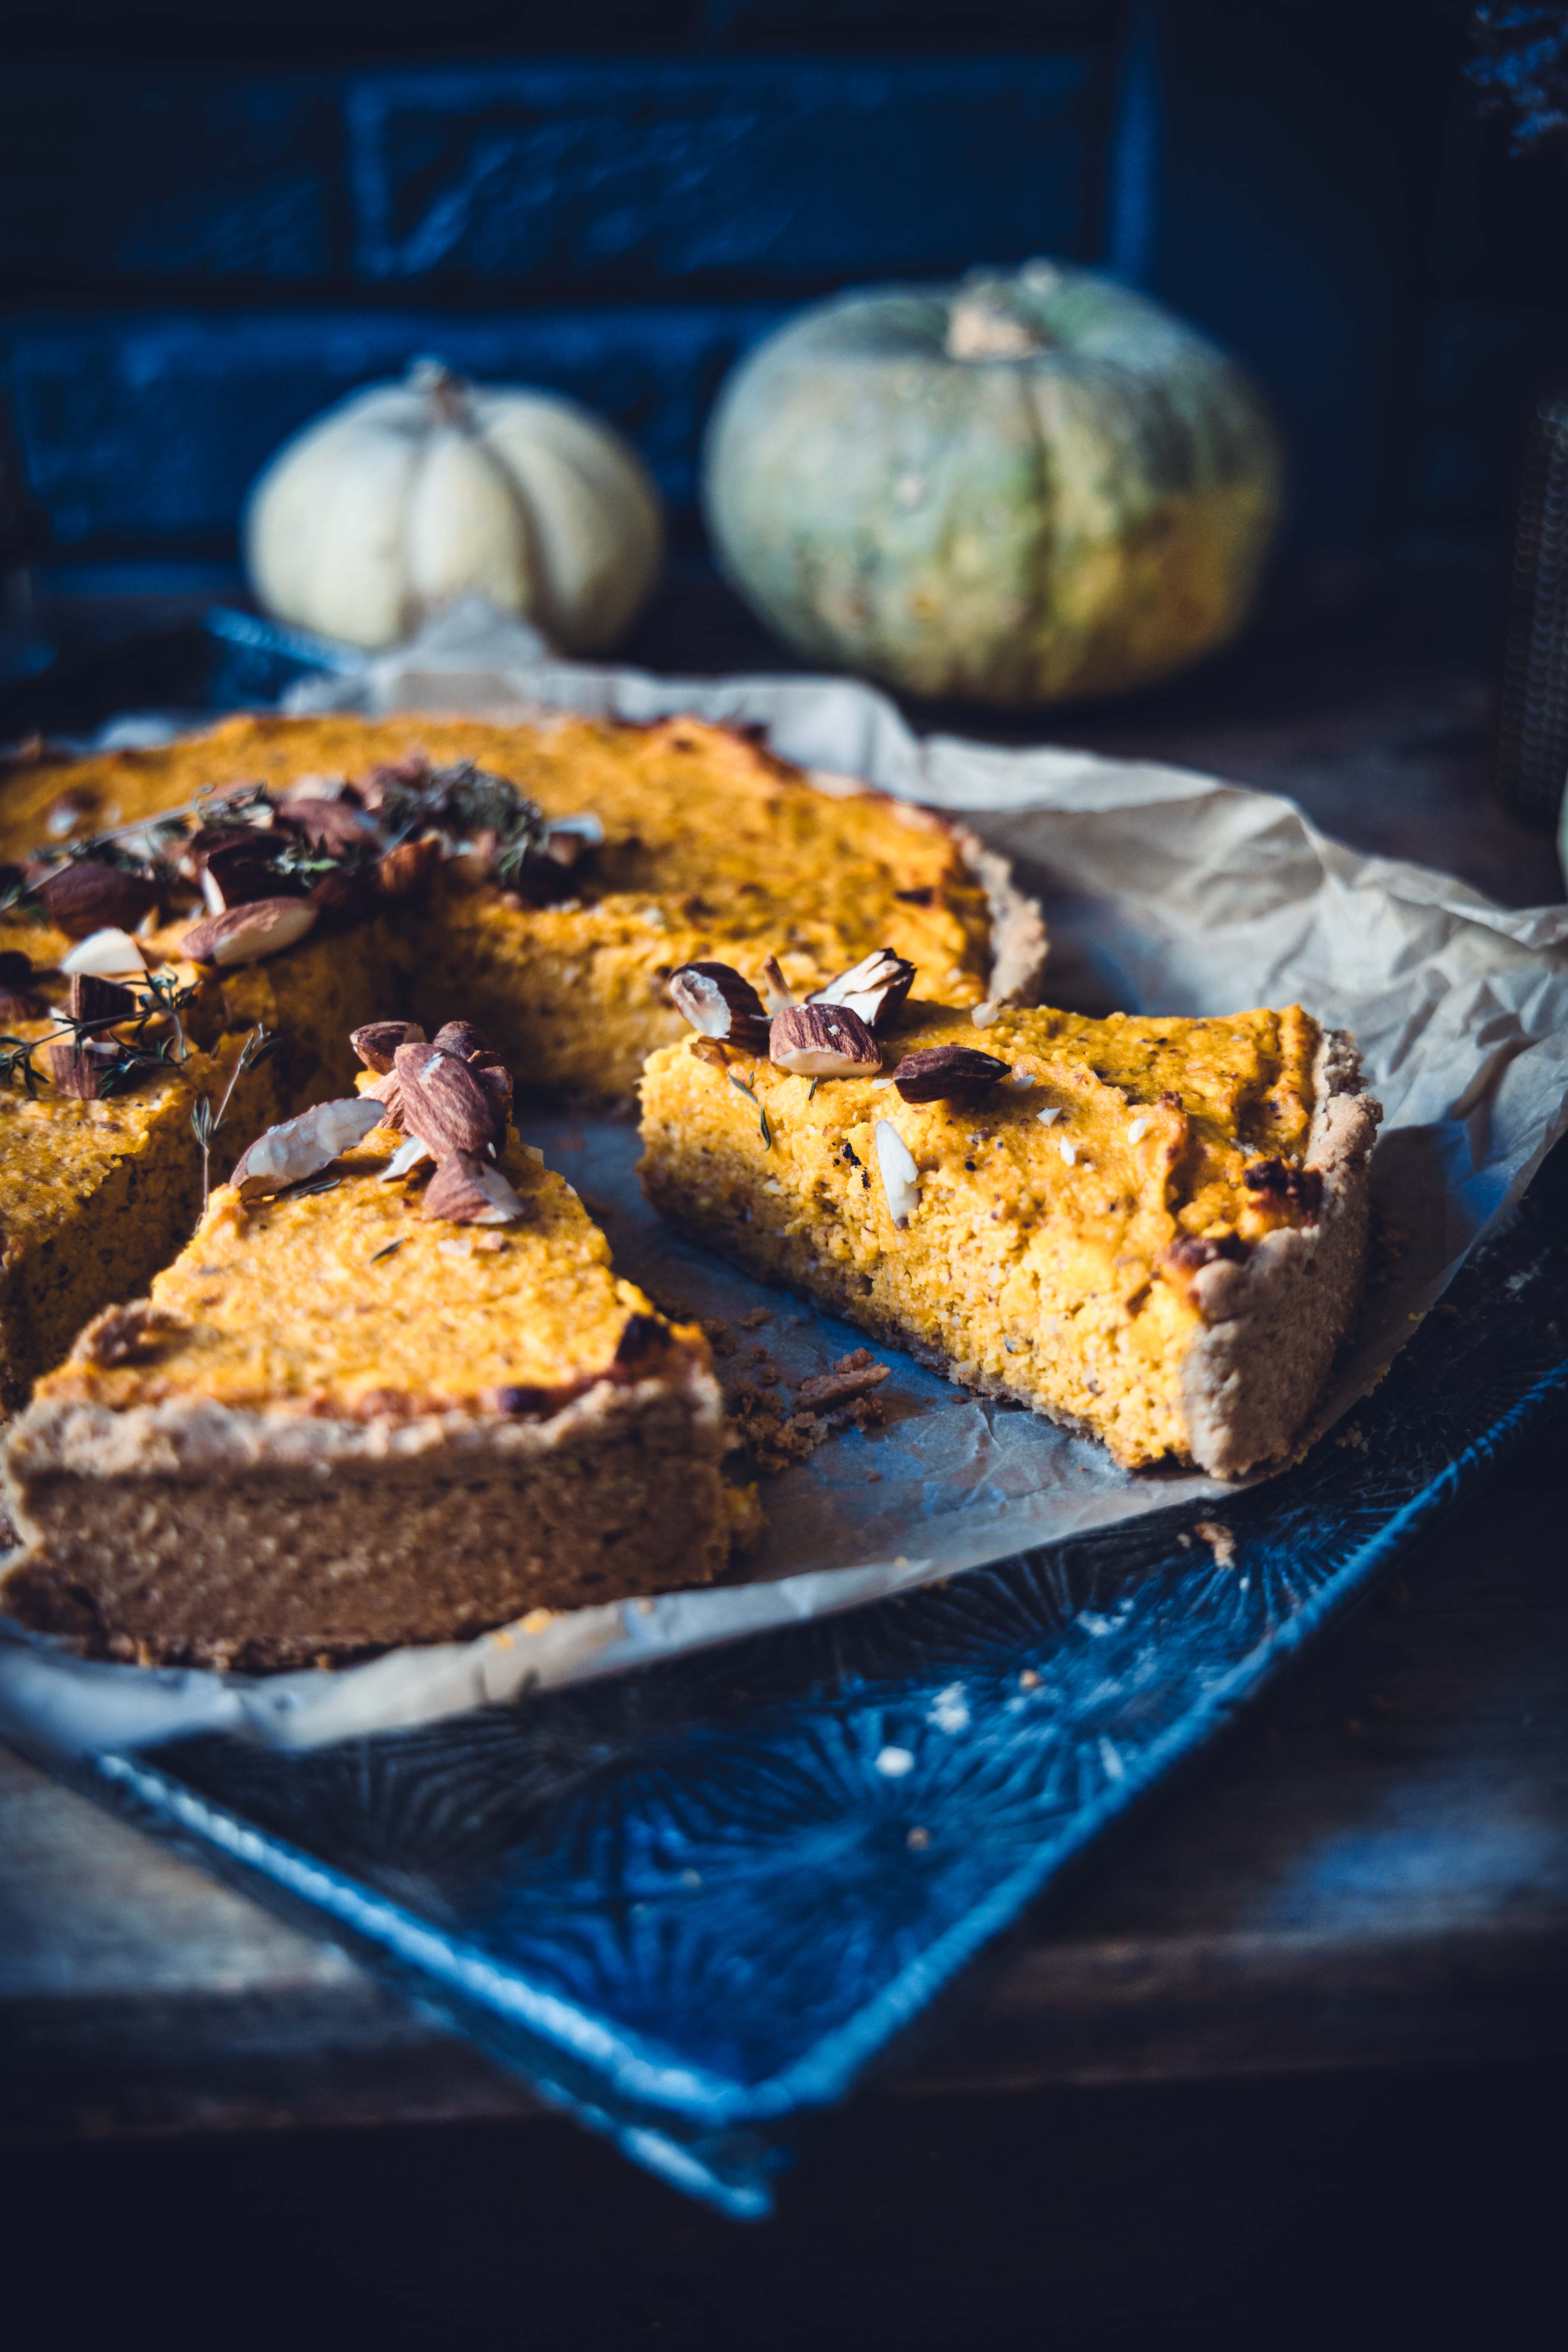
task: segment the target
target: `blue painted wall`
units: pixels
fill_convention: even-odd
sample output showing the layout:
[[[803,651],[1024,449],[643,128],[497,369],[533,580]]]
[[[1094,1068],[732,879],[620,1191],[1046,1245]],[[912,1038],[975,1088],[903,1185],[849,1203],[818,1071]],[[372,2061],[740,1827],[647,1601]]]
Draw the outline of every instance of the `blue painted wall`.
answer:
[[[1165,0],[581,0],[572,10],[416,0],[231,0],[219,11],[190,0],[12,0],[0,107],[0,348],[33,480],[63,556],[224,556],[247,481],[280,438],[332,399],[430,351],[468,373],[558,385],[613,416],[646,451],[685,530],[694,532],[695,457],[704,415],[733,356],[796,303],[844,285],[1055,254],[1104,265],[1168,299],[1248,360],[1274,395],[1295,455],[1297,552],[1327,557],[1495,532],[1508,510],[1519,425],[1531,391],[1568,366],[1559,289],[1521,269],[1496,146],[1463,100],[1454,46],[1346,69],[1336,42],[1310,36],[1321,12]],[[1562,180],[1536,176],[1535,201],[1562,208]]]

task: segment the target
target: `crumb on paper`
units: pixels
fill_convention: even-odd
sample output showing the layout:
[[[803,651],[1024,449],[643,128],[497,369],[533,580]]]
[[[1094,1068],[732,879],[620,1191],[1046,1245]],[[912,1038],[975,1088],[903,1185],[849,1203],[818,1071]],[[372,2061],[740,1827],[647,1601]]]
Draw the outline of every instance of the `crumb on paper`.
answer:
[[[929,1847],[931,1842],[930,1832],[922,1826],[915,1825],[909,1830],[906,1840],[907,1847],[912,1852],[923,1852]]]
[[[1021,1672],[1018,1678],[1020,1690],[1030,1692],[1041,1687],[1042,1678],[1037,1671],[1027,1668]]]
[[[1228,1567],[1233,1563],[1236,1553],[1236,1539],[1232,1529],[1223,1522],[1205,1520],[1196,1524],[1194,1534],[1212,1548],[1216,1567]]]
[[[1368,1450],[1368,1442],[1359,1423],[1352,1423],[1337,1433],[1334,1441],[1337,1446]]]
[[[754,1331],[773,1319],[772,1310],[758,1307],[740,1316],[736,1319],[738,1327],[742,1329]]]
[[[875,1391],[889,1376],[889,1368],[876,1361],[868,1349],[858,1349],[837,1360],[828,1371],[805,1379],[793,1394],[771,1392],[782,1388],[780,1376],[761,1349],[753,1351],[765,1359],[763,1368],[738,1382],[730,1398],[731,1411],[760,1474],[773,1475],[809,1457],[830,1435],[846,1427],[868,1428],[882,1423],[885,1410]]]

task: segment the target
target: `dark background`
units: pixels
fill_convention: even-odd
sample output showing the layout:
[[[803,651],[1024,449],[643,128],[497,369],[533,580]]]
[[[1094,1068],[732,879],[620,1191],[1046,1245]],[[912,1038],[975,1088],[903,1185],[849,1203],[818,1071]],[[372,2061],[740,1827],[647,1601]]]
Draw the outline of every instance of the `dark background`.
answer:
[[[6,0],[0,183],[0,347],[32,480],[69,585],[205,583],[231,562],[243,492],[279,440],[333,399],[431,351],[469,373],[557,385],[612,416],[643,449],[674,509],[678,573],[701,562],[694,492],[701,423],[733,357],[796,304],[842,286],[1057,254],[1108,268],[1173,305],[1249,362],[1284,419],[1296,466],[1287,574],[1308,603],[1345,603],[1379,579],[1439,576],[1480,615],[1506,544],[1523,418],[1541,389],[1568,380],[1568,162],[1561,146],[1510,160],[1510,123],[1486,115],[1465,75],[1467,12],[1435,0],[584,0],[506,6],[486,0]]]

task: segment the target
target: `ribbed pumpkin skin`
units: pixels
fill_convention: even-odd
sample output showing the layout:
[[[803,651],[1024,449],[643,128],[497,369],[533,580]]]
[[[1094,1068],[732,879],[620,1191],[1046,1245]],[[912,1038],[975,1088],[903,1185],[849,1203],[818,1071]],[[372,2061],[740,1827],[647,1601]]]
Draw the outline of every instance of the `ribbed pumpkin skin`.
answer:
[[[710,530],[722,569],[761,617],[803,656],[861,672],[907,692],[1020,706],[1127,690],[1166,677],[1226,641],[1244,621],[1281,507],[1279,444],[1259,397],[1236,364],[1155,304],[1089,272],[1035,263],[1019,273],[950,288],[879,289],[840,297],[790,321],[746,358],[726,384],[708,434],[703,492]],[[1039,347],[973,359],[949,356],[949,338],[963,310],[1000,326],[992,340]]]

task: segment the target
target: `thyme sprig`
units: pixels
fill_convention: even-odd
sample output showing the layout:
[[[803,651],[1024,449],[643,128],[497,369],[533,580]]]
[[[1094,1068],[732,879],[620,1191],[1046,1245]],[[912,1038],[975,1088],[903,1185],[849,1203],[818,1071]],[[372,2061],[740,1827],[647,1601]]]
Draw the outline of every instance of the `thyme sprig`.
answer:
[[[731,1070],[729,1074],[731,1084],[750,1099],[759,1110],[759,1130],[764,1149],[772,1150],[773,1139],[765,1108],[761,1103],[752,1087]]]
[[[194,984],[179,985],[171,974],[151,972],[140,985],[147,992],[141,1011],[135,1015],[110,1014],[93,1017],[58,1016],[58,1025],[35,1040],[0,1034],[0,1083],[8,1087],[20,1083],[30,1099],[37,1099],[39,1082],[47,1082],[33,1058],[42,1049],[67,1039],[78,1046],[95,1041],[104,1031],[127,1028],[129,1035],[115,1039],[116,1054],[95,1073],[95,1094],[100,1099],[122,1091],[142,1071],[174,1066],[187,1058],[188,1047],[180,1015],[198,992]],[[149,1024],[160,1015],[167,1015],[174,1034],[166,1037],[149,1037]]]
[[[543,854],[550,830],[543,811],[511,782],[467,761],[430,770],[416,781],[390,781],[384,785],[379,816],[388,830],[387,848],[395,848],[417,831],[437,829],[452,845],[489,835],[493,837],[495,877],[506,887],[517,881],[529,859]]]
[[[241,1076],[277,1051],[281,1042],[280,1034],[258,1024],[247,1035],[216,1112],[209,1096],[198,1096],[191,1113],[191,1125],[202,1159],[202,1209],[205,1216],[210,1199],[210,1154],[212,1139],[220,1129],[228,1111],[236,1087]]]

